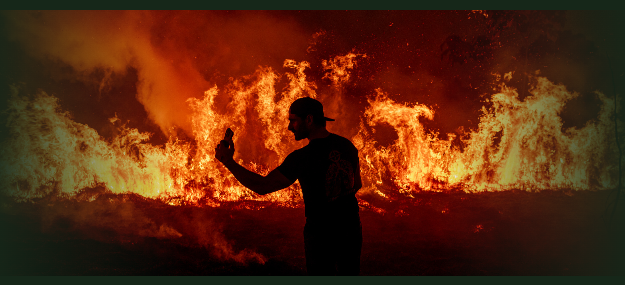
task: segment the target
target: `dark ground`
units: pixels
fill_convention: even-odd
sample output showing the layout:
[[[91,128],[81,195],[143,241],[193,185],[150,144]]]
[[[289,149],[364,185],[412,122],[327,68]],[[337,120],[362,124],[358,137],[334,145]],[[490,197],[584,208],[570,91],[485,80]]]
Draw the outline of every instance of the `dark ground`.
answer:
[[[0,267],[0,275],[305,275],[305,268],[302,231],[304,223],[303,208],[286,208],[257,203],[234,203],[217,207],[173,206],[131,195],[103,194],[93,201],[46,199],[21,204],[4,197],[0,203],[1,242],[0,248],[3,263]],[[412,200],[372,203],[385,210],[383,214],[369,207],[361,209],[364,238],[361,267],[361,275],[623,275],[623,236],[625,203],[621,203],[613,219],[609,222],[608,202],[613,200],[609,191],[545,191],[539,192],[505,191],[479,194],[453,193],[420,193]],[[225,242],[237,253],[245,249],[261,254],[268,260],[263,264],[253,261],[242,263],[220,259],[214,245]]]

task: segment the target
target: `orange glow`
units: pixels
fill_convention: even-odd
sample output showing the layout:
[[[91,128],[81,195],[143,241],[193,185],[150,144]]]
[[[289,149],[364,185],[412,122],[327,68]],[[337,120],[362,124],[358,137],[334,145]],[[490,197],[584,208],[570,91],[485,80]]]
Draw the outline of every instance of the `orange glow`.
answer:
[[[17,89],[10,101],[9,126],[14,136],[4,148],[5,167],[1,185],[10,195],[21,198],[40,197],[54,191],[71,196],[86,188],[103,185],[113,193],[136,193],[146,197],[161,199],[171,204],[198,204],[216,206],[228,201],[255,200],[290,206],[300,205],[302,200],[298,184],[266,196],[259,196],[243,187],[214,158],[214,149],[226,128],[233,128],[236,148],[235,159],[250,169],[263,174],[279,165],[288,153],[303,146],[303,142],[296,142],[286,128],[289,104],[301,96],[315,96],[316,84],[307,81],[304,71],[310,63],[286,60],[283,66],[293,71],[285,73],[288,83],[282,93],[275,90],[276,83],[280,75],[270,68],[259,68],[253,75],[235,80],[223,89],[214,87],[204,92],[203,98],[186,100],[191,111],[190,119],[195,142],[184,141],[172,136],[164,146],[156,146],[146,143],[150,135],[124,126],[116,117],[110,120],[119,129],[119,135],[108,142],[89,126],[73,122],[69,114],[60,110],[56,98],[42,92],[32,99],[17,96]],[[564,86],[551,83],[545,78],[538,77],[529,97],[519,101],[516,91],[501,84],[501,91],[488,99],[490,107],[484,107],[478,129],[464,133],[447,135],[447,139],[440,139],[439,134],[430,132],[421,124],[422,119],[435,120],[436,115],[430,107],[417,103],[404,105],[395,102],[380,88],[370,97],[357,134],[351,138],[359,150],[364,186],[360,193],[372,194],[381,198],[408,197],[419,191],[445,191],[458,188],[468,192],[514,189],[534,190],[551,189],[570,189],[577,190],[615,188],[618,179],[613,162],[609,163],[617,149],[608,136],[613,127],[609,112],[614,108],[613,101],[597,92],[603,105],[598,119],[579,129],[562,130],[562,122],[558,115],[565,103],[578,94],[568,92]],[[343,80],[348,80],[351,60],[355,54],[330,60],[328,74],[337,85]],[[387,146],[376,145],[372,127],[380,124],[389,124],[397,134],[397,139]],[[229,98],[225,108],[218,107],[215,101],[218,96]],[[332,105],[338,98],[326,98],[325,104]],[[454,141],[461,141],[466,146],[461,149]],[[373,207],[363,201],[362,207]]]
[[[366,111],[360,133],[353,139],[361,151],[362,168],[366,175],[370,191],[378,192],[384,185],[409,196],[411,192],[420,190],[441,191],[453,188],[460,188],[466,191],[484,191],[517,189],[530,190],[561,189],[608,189],[616,186],[618,179],[613,163],[604,163],[610,161],[610,155],[617,151],[615,143],[607,138],[614,127],[609,111],[614,109],[613,101],[602,94],[596,93],[603,104],[600,118],[579,129],[568,129],[562,132],[562,121],[558,115],[566,102],[578,95],[567,91],[564,86],[551,83],[545,78],[538,77],[530,95],[521,102],[516,91],[501,84],[501,93],[494,94],[489,100],[492,105],[489,109],[484,106],[478,129],[459,135],[466,146],[462,151],[451,143],[458,134],[448,134],[448,140],[440,140],[437,133],[428,133],[420,122],[421,118],[434,119],[434,112],[426,106],[418,104],[408,106],[395,103],[379,90],[377,96],[369,100],[370,107]],[[398,139],[389,147],[375,147],[375,142],[368,128],[381,123],[386,123],[392,126],[398,134]],[[595,173],[601,173],[599,177],[592,178]],[[500,133],[499,143],[494,141]]]

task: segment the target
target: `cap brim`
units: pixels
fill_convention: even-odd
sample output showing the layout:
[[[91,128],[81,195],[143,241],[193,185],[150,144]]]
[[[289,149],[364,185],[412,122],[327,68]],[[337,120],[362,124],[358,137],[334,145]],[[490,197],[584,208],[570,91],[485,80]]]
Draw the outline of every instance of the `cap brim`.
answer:
[[[323,118],[327,121],[334,121],[336,120],[326,117]]]

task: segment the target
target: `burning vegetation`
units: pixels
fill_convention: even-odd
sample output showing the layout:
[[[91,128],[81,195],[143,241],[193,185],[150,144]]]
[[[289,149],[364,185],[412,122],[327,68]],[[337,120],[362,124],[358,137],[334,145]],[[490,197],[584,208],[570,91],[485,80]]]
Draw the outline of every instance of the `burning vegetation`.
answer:
[[[614,190],[620,186],[619,150],[614,133],[624,134],[623,123],[615,113],[621,103],[599,91],[580,94],[539,71],[529,69],[529,58],[541,41],[555,41],[561,19],[537,13],[538,20],[552,25],[517,45],[508,45],[535,14],[517,13],[457,12],[453,16],[423,13],[429,19],[463,17],[485,33],[470,33],[471,42],[457,35],[435,39],[431,49],[423,40],[415,50],[424,58],[438,48],[437,65],[454,66],[472,80],[439,74],[425,59],[416,66],[390,67],[391,56],[365,43],[330,53],[328,44],[349,45],[338,40],[342,31],[318,29],[308,38],[299,26],[289,26],[293,18],[248,12],[206,14],[187,12],[27,12],[3,13],[3,19],[15,31],[7,33],[8,40],[26,48],[25,56],[70,69],[55,75],[54,81],[75,80],[97,89],[100,97],[112,91],[119,78],[137,76],[132,84],[137,100],[144,108],[144,124],[129,120],[133,115],[118,112],[96,128],[76,118],[77,109],[69,111],[66,106],[72,96],[52,95],[44,90],[33,91],[12,81],[4,111],[5,127],[0,149],[0,192],[8,200],[1,205],[8,214],[25,201],[43,205],[33,211],[45,217],[40,226],[49,234],[65,220],[73,228],[82,228],[82,238],[132,244],[150,239],[165,240],[182,247],[202,246],[211,256],[244,264],[265,264],[269,258],[245,246],[234,247],[217,220],[238,215],[225,211],[299,213],[303,204],[299,184],[262,197],[240,185],[215,159],[214,150],[226,128],[234,129],[235,160],[263,176],[279,165],[291,151],[303,147],[286,128],[289,106],[295,99],[310,96],[323,102],[328,116],[338,119],[327,128],[350,139],[359,150],[363,187],[357,195],[362,210],[401,221],[432,227],[420,215],[433,215],[434,220],[450,222],[447,216],[463,212],[467,219],[451,222],[469,235],[490,235],[513,219],[502,214],[503,205],[474,202],[488,210],[476,214],[461,201],[487,199],[479,193],[510,193],[555,191],[569,197],[580,191]],[[576,100],[596,101],[596,116],[571,127],[562,119],[568,104]],[[190,26],[195,21],[207,27],[220,27],[205,33]],[[473,104],[453,97],[457,93],[475,97]],[[447,195],[448,203],[432,205],[438,195]],[[515,68],[517,55],[525,55],[523,69]],[[500,274],[508,271],[475,272],[473,268],[464,274]],[[111,20],[108,27],[96,25],[93,18]],[[431,228],[426,238],[440,238],[440,231]],[[380,229],[379,217],[363,219]],[[422,274],[450,274],[454,272],[433,270]],[[292,35],[293,43],[286,43],[280,34]],[[276,273],[297,274],[297,269],[289,268]],[[66,31],[53,39],[47,32]],[[251,214],[243,220],[264,220]],[[297,222],[288,220],[289,234]],[[90,40],[87,35],[96,32],[99,38]],[[406,84],[402,94],[396,92],[401,84]],[[195,271],[212,275],[220,271]],[[101,232],[114,231],[114,238]],[[248,47],[255,42],[260,51]],[[463,104],[475,110],[461,110]],[[266,218],[272,224],[277,218]]]
[[[293,100],[305,96],[317,97],[313,83],[307,82],[303,71],[308,62],[296,63],[287,59],[284,67],[292,67],[295,72],[287,73],[288,87],[282,92],[275,92],[275,81],[279,76],[272,69],[260,69],[253,76],[233,82],[222,90],[215,87],[206,91],[201,99],[190,98],[193,141],[186,141],[172,136],[163,147],[146,142],[151,134],[126,127],[116,117],[109,120],[116,126],[118,135],[107,141],[89,126],[73,121],[69,113],[62,111],[55,98],[43,92],[30,97],[20,96],[15,88],[9,101],[8,124],[11,137],[3,146],[3,171],[2,188],[11,196],[22,198],[42,197],[56,191],[60,194],[72,196],[84,189],[101,185],[113,193],[132,193],[177,204],[218,206],[220,202],[244,200],[266,201],[286,205],[301,204],[300,190],[293,186],[286,190],[261,197],[246,189],[223,171],[214,157],[214,146],[218,144],[223,130],[231,126],[236,134],[237,160],[263,175],[280,164],[287,154],[299,147],[284,127],[284,118],[288,117],[288,106]],[[487,99],[491,106],[482,109],[477,129],[458,134],[450,133],[443,139],[436,133],[426,130],[421,121],[435,119],[435,111],[423,104],[398,104],[379,89],[367,99],[368,104],[359,124],[338,126],[359,131],[351,138],[359,150],[365,188],[360,193],[408,198],[421,191],[443,191],[457,189],[469,192],[521,189],[526,190],[602,190],[615,188],[618,183],[616,142],[613,138],[614,122],[611,117],[615,102],[600,93],[596,94],[602,104],[598,119],[588,122],[582,129],[570,128],[564,130],[559,115],[567,101],[578,96],[561,85],[555,85],[543,77],[534,77],[535,83],[528,96],[520,101],[517,91],[501,83],[501,91]],[[379,124],[390,125],[397,137],[391,144],[382,147],[372,135]],[[215,103],[218,96],[227,96],[228,104],[222,110]],[[327,72],[348,77],[342,64]],[[347,109],[330,110],[339,116]],[[340,104],[325,98],[330,106]]]

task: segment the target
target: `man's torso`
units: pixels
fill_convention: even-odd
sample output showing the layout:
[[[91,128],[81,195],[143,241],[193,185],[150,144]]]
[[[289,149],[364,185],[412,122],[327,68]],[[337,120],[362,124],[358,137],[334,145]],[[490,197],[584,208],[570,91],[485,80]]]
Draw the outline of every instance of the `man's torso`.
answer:
[[[335,134],[331,134],[327,137],[311,140],[308,145],[290,154],[277,169],[291,181],[299,180],[302,189],[306,210],[306,218],[322,218],[326,216],[335,219],[354,217],[358,217],[358,205],[355,195],[361,184],[357,150],[349,140]]]

